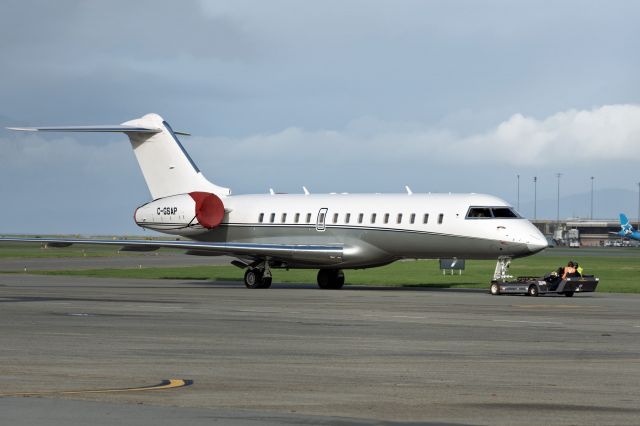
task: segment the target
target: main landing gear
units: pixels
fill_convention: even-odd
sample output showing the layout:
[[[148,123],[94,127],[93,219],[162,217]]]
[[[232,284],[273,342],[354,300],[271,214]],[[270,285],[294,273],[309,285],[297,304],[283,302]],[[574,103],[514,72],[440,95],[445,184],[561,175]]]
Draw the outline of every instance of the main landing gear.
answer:
[[[322,289],[340,289],[344,286],[345,277],[343,271],[334,269],[321,269],[318,273],[317,278],[318,286]]]
[[[251,289],[262,288],[270,288],[272,282],[272,278],[271,271],[269,267],[268,262],[263,262],[256,267],[250,267],[246,269],[244,277],[244,282],[246,287]]]
[[[247,265],[244,277],[245,286],[250,289],[270,288],[272,283],[272,277],[270,268],[268,262],[262,262],[258,264]],[[334,269],[322,269],[318,271],[317,280],[319,288],[324,289],[341,289],[343,286],[346,279],[342,270]]]

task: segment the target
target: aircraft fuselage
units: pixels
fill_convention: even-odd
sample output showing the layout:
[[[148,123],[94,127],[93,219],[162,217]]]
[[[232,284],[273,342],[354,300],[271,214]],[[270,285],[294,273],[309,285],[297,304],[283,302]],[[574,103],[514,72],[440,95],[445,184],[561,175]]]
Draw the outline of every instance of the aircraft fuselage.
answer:
[[[454,257],[466,259],[495,259],[500,256],[519,257],[533,254],[547,247],[546,238],[527,220],[519,217],[507,218],[468,218],[470,207],[508,207],[507,203],[495,197],[481,194],[349,194],[304,195],[276,194],[272,195],[244,195],[224,197],[224,204],[228,210],[219,226],[212,230],[176,230],[170,233],[185,235],[197,241],[210,242],[222,242],[229,241],[262,244],[338,244],[343,246],[343,256],[338,259],[319,258],[317,263],[306,259],[300,262],[289,261],[286,266],[316,268],[331,265],[342,268],[353,268],[377,266],[405,258],[431,258]]]

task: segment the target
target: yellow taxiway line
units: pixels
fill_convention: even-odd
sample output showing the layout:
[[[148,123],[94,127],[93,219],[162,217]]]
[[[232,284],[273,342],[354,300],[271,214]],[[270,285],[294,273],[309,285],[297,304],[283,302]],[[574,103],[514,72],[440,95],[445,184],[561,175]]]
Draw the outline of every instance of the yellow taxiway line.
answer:
[[[131,392],[150,391],[172,389],[189,386],[193,384],[193,380],[175,379],[171,379],[167,380],[164,380],[160,383],[155,385],[138,387],[107,389],[70,390],[62,390],[40,391],[5,393],[0,393],[0,397],[27,396],[54,395],[67,395],[97,393],[112,393]]]

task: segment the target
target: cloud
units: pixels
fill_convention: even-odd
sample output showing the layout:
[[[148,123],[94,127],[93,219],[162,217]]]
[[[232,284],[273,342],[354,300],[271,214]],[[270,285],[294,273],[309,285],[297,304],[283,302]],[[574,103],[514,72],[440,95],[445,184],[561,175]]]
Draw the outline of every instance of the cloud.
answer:
[[[587,191],[588,177],[596,171],[598,189],[635,181],[634,151],[640,136],[640,105],[609,105],[586,110],[567,110],[541,119],[515,114],[487,131],[464,135],[450,128],[411,123],[389,122],[368,117],[354,120],[342,129],[310,130],[298,127],[240,137],[184,137],[183,143],[205,175],[215,183],[231,188],[236,194],[262,192],[272,187],[280,191],[297,192],[305,184],[314,192],[398,192],[408,183],[416,191],[487,192],[513,200],[515,173],[523,173],[522,198],[526,200],[530,176],[539,176],[538,196],[550,198],[555,194],[555,172],[563,170],[563,194]],[[131,209],[149,200],[149,195],[125,135],[10,134],[0,138],[3,154],[0,158],[2,193],[8,205],[20,206],[7,217],[13,232],[80,232],[137,231],[130,218]]]
[[[365,154],[368,162],[387,163],[396,161],[429,163],[474,164],[481,162],[491,165],[524,166],[534,166],[556,159],[565,159],[570,162],[594,162],[628,160],[640,140],[640,105],[607,105],[587,110],[570,110],[557,113],[542,119],[515,114],[488,131],[465,136],[457,134],[454,129],[421,126],[417,124],[387,123],[372,119],[361,119],[353,122],[343,130],[326,130],[310,131],[297,127],[291,127],[275,133],[253,135],[241,138],[201,138],[196,140],[195,145],[206,156],[205,146],[213,144],[226,146],[225,152],[233,159],[238,159],[250,152],[255,157],[271,161],[279,161],[286,157],[289,163],[313,159],[320,162],[354,163]]]
[[[609,160],[628,160],[640,140],[640,105],[608,105],[588,110],[570,110],[557,113],[543,120],[516,114],[487,133],[462,139],[453,145],[459,150],[468,154],[464,156],[468,160],[480,158],[489,159],[494,158],[499,161],[514,165],[531,165],[554,158],[570,159],[574,161],[599,162]]]

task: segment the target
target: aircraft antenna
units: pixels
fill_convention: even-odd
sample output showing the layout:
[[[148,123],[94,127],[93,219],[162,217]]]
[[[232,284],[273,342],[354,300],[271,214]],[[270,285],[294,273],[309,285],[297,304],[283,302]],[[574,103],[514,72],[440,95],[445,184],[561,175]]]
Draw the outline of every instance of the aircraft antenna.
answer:
[[[409,186],[405,185],[405,189],[406,189],[408,195],[413,195],[413,193]]]
[[[306,187],[304,185],[302,188],[304,192],[305,195],[309,195],[310,193]]]

